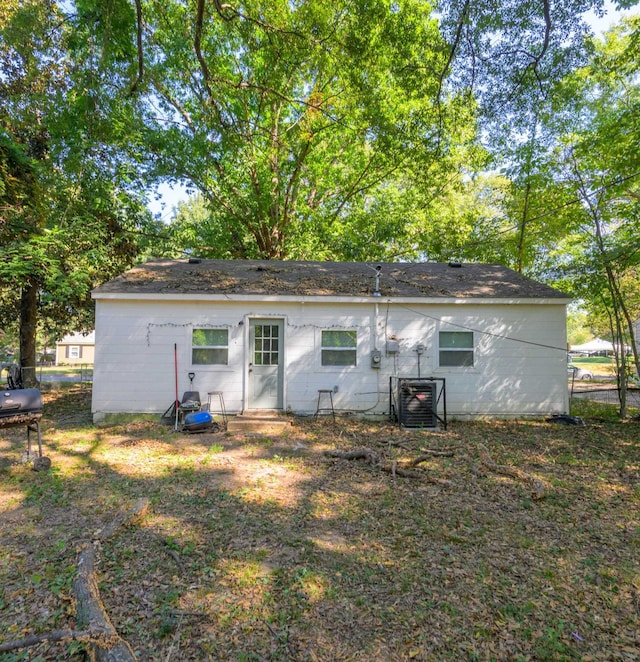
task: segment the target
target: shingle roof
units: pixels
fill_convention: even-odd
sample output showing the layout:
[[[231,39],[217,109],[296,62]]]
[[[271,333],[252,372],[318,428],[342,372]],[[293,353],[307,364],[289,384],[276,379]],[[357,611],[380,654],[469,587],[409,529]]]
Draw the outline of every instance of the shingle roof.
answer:
[[[95,331],[90,331],[92,332],[86,334],[82,333],[76,333],[67,335],[62,338],[57,344],[95,344]]]
[[[96,289],[93,294],[232,294],[255,295],[342,296],[367,297],[374,293],[376,278],[376,267],[380,267],[379,291],[382,297],[476,298],[569,298],[564,294],[548,286],[525,277],[510,269],[498,264],[458,263],[374,263],[243,260],[203,260],[199,261],[191,260],[154,260],[133,268]]]

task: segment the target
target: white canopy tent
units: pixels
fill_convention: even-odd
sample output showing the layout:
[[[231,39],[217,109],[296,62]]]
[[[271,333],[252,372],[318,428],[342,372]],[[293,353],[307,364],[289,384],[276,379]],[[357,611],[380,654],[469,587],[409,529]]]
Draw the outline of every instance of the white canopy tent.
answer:
[[[573,345],[570,347],[570,351],[575,352],[584,352],[589,353],[607,351],[613,351],[614,347],[612,343],[608,341],[598,338],[581,345]]]

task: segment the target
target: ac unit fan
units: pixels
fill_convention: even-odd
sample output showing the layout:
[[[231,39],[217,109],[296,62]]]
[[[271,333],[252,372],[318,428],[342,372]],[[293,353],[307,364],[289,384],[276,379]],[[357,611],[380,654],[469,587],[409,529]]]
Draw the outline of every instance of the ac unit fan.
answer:
[[[408,428],[436,428],[438,423],[437,406],[436,383],[432,381],[417,379],[399,379],[397,397],[398,411],[397,415],[399,424]]]

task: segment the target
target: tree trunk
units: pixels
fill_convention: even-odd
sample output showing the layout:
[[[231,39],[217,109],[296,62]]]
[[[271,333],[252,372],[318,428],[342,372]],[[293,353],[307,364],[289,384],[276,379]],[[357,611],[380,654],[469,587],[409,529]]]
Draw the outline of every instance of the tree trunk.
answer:
[[[93,662],[134,662],[136,658],[133,651],[127,642],[120,637],[110,620],[101,601],[95,570],[95,548],[89,543],[81,551],[78,558],[78,573],[73,583],[73,591],[77,605],[77,622],[80,627],[102,635],[87,646],[88,657]]]
[[[78,556],[78,571],[73,583],[72,588],[76,603],[77,614],[76,623],[81,628],[85,628],[94,635],[87,647],[87,653],[91,662],[135,662],[136,657],[130,645],[119,636],[109,617],[101,600],[95,568],[96,560],[96,551],[93,543],[87,543],[81,549]],[[101,543],[113,538],[123,530],[140,522],[147,514],[149,503],[147,498],[140,498],[130,508],[122,511],[103,527],[95,539]]]
[[[522,214],[521,222],[518,235],[517,254],[517,262],[516,271],[521,274],[523,273],[525,260],[525,253],[526,233],[528,218],[530,201],[531,185],[530,180],[526,181],[524,207]]]
[[[25,388],[37,386],[36,373],[36,338],[38,287],[34,278],[30,276],[22,289],[20,305],[20,329],[19,333],[20,349],[20,366],[22,370],[22,381]]]
[[[626,369],[626,356],[623,348],[621,352],[620,347],[624,348],[624,339],[621,333],[619,315],[615,301],[612,306],[614,312],[609,314],[610,318],[610,330],[614,346],[614,358],[616,369],[616,383],[620,407],[619,412],[621,419],[626,417],[627,382]]]

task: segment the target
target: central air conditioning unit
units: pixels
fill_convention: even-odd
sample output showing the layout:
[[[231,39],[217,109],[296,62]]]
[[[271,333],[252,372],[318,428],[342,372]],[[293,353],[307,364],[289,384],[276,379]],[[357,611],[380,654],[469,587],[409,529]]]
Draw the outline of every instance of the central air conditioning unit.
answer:
[[[438,424],[437,405],[437,386],[435,382],[430,380],[403,378],[398,378],[397,383],[397,418],[400,425],[407,428],[437,428]]]

